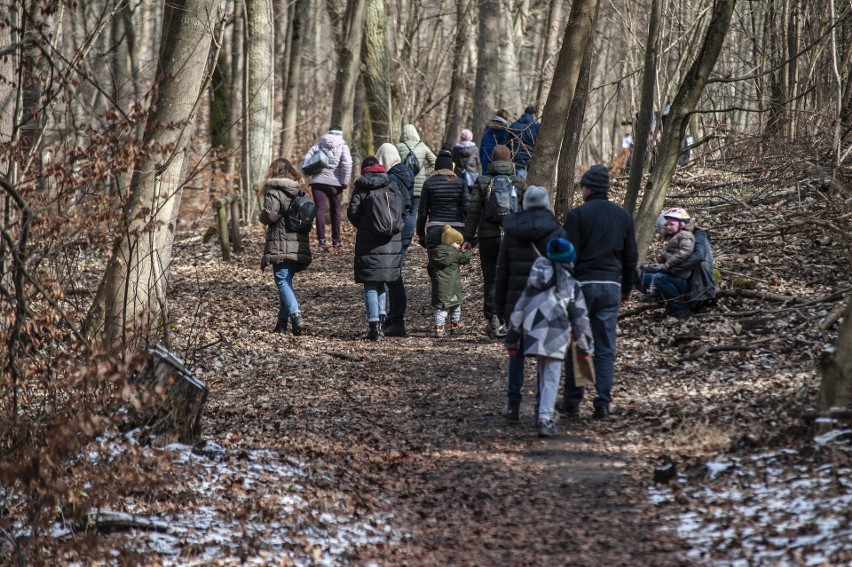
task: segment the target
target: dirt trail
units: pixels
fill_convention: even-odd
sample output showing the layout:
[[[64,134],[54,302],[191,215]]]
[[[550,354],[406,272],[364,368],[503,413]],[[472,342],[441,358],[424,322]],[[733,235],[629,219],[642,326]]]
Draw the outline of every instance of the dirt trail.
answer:
[[[236,264],[187,274],[175,287],[187,310],[195,300],[202,303],[200,327],[231,327],[219,355],[230,360],[218,374],[216,357],[199,357],[198,363],[212,388],[204,436],[249,446],[274,448],[309,461],[327,477],[327,487],[350,498],[348,505],[354,512],[383,511],[393,513],[392,525],[407,535],[393,545],[360,547],[347,561],[351,564],[410,565],[679,565],[677,540],[656,531],[644,486],[651,476],[635,443],[625,443],[630,418],[619,413],[618,386],[612,422],[592,422],[590,400],[584,402],[582,419],[557,424],[563,434],[552,440],[539,439],[533,426],[534,381],[526,380],[522,424],[510,428],[497,413],[505,398],[505,356],[501,345],[480,333],[481,296],[478,257],[466,270],[463,316],[470,332],[458,338],[438,340],[429,336],[432,322],[424,250],[414,247],[408,253],[405,275],[410,298],[407,319],[410,336],[369,343],[358,339],[365,329],[361,286],[352,282],[351,234],[346,237],[342,253],[317,254],[311,269],[294,280],[308,330],[305,336],[273,335],[276,302],[271,273],[257,270],[262,234],[253,229]],[[236,360],[245,370],[233,370]],[[528,361],[527,377],[534,373]]]

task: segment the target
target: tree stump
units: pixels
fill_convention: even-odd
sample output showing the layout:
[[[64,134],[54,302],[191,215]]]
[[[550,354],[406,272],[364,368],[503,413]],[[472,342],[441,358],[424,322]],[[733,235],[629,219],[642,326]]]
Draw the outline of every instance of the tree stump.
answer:
[[[174,440],[188,444],[193,444],[199,440],[201,435],[201,419],[203,408],[208,396],[208,390],[204,383],[190,372],[179,358],[162,346],[158,346],[149,350],[150,357],[143,371],[135,379],[136,384],[154,400],[154,404],[140,411],[141,425],[147,436],[157,437],[157,445],[163,445]]]

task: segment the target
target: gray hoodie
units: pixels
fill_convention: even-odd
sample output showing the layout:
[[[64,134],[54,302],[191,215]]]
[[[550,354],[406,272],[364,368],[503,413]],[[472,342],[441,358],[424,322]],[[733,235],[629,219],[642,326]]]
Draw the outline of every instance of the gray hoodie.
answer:
[[[406,124],[403,129],[400,141],[396,146],[399,152],[401,160],[404,162],[407,155],[412,151],[416,155],[420,162],[421,168],[414,179],[413,197],[419,198],[421,194],[422,185],[429,174],[433,171],[436,157],[430,148],[422,141],[418,132],[415,126],[411,124]]]

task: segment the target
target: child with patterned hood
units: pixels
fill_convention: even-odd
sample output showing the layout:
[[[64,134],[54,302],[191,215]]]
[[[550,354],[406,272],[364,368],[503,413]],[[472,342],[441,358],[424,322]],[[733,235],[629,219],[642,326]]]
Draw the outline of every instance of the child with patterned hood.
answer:
[[[579,283],[571,274],[576,255],[573,245],[565,238],[554,238],[547,243],[547,257],[539,257],[534,263],[524,291],[516,303],[509,320],[509,327],[505,345],[510,355],[517,356],[519,351],[525,356],[535,356],[537,361],[538,409],[539,435],[549,437],[557,434],[553,421],[553,415],[563,364],[572,334],[576,339],[579,352],[590,356],[593,352],[593,340],[584,297]]]

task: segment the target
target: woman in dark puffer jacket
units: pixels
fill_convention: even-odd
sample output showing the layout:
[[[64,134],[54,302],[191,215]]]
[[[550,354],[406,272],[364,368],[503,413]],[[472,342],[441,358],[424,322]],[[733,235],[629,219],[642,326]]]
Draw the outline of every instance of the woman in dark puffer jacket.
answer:
[[[264,187],[264,205],[259,215],[260,222],[267,226],[264,254],[261,260],[261,270],[271,263],[279,298],[279,306],[276,326],[273,332],[285,332],[289,319],[294,335],[301,335],[303,328],[300,306],[294,292],[292,282],[294,274],[307,268],[312,260],[309,237],[309,233],[302,233],[288,230],[285,220],[290,203],[303,192],[302,176],[288,160],[278,157],[269,167]]]
[[[458,231],[463,231],[469,197],[466,182],[454,174],[452,157],[449,152],[440,151],[436,159],[435,170],[423,184],[416,224],[416,232],[419,244],[429,250],[438,246],[441,242],[441,237],[444,225],[448,224]]]
[[[370,229],[371,221],[368,208],[364,206],[371,192],[388,187],[398,192],[391,183],[385,167],[381,165],[375,157],[369,156],[361,162],[361,176],[355,181],[354,188],[347,212],[348,219],[357,229],[355,246],[354,275],[356,283],[363,283],[365,304],[369,329],[364,338],[377,341],[382,336],[382,325],[386,316],[386,285],[399,279],[401,274],[400,257],[402,250],[402,236],[400,231],[390,236],[383,236]],[[401,196],[402,202],[406,200]]]

